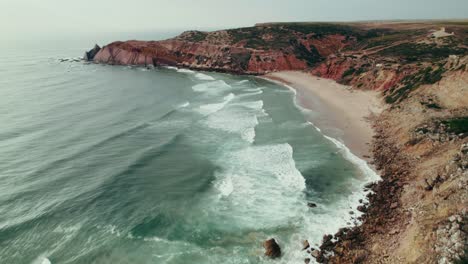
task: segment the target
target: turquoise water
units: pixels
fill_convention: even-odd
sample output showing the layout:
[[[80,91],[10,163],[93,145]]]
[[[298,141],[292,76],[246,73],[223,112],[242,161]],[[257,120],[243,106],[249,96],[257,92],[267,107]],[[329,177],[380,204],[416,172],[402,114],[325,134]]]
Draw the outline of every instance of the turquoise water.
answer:
[[[330,233],[352,221],[349,212],[363,196],[362,189],[368,178],[354,157],[337,142],[322,135],[305,117],[310,113],[295,106],[293,91],[258,78],[212,73],[200,73],[172,68],[147,69],[136,67],[98,65],[63,59],[82,55],[80,49],[26,52],[16,51],[0,55],[0,244],[0,263],[302,263],[306,253],[301,250],[301,242],[307,238],[312,244],[319,243],[324,233]],[[278,240],[285,254],[280,260],[271,261],[263,257],[262,241],[272,237]],[[312,209],[306,206],[311,200],[319,206]]]

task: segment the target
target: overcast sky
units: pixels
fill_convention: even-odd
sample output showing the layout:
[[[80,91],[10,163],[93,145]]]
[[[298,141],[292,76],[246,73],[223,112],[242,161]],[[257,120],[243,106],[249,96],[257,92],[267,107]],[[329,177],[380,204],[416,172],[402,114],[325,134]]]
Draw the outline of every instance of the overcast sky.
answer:
[[[130,0],[0,0],[0,32],[3,37],[21,34],[73,32],[77,33],[90,31],[99,32],[139,31],[152,30],[201,28],[219,28],[249,26],[258,22],[279,21],[341,21],[364,20],[399,19],[427,19],[468,18],[468,0],[280,0]]]

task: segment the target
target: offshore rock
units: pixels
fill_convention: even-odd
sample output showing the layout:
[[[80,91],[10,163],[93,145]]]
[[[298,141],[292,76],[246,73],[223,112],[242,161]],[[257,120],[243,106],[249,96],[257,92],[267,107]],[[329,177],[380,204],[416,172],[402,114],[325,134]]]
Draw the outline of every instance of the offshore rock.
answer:
[[[305,250],[309,248],[310,246],[309,242],[307,241],[309,240],[304,240],[303,243],[303,250]]]
[[[281,257],[281,251],[280,247],[275,240],[275,239],[271,238],[273,239],[266,240],[263,245],[266,251],[265,250],[265,255],[271,258],[277,258]]]
[[[88,61],[92,61],[96,55],[101,49],[101,47],[100,46],[96,44],[93,49],[90,50],[86,52],[85,53],[83,57],[84,60]]]

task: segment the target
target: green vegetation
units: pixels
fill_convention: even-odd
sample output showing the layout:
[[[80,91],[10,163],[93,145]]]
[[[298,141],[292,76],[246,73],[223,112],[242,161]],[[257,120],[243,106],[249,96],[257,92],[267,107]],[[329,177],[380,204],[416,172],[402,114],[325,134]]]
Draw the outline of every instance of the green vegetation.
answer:
[[[384,36],[388,34],[392,34],[392,30],[388,29],[381,29],[377,28],[375,29],[370,29],[366,31],[365,37],[366,39],[370,39],[379,37]]]
[[[187,31],[189,32],[185,32],[180,36],[184,39],[188,41],[195,42],[200,42],[205,40],[207,36],[207,34],[206,32],[196,31]]]
[[[352,67],[348,69],[343,73],[342,78],[346,78],[344,77],[352,75],[356,72],[356,69]]]
[[[447,125],[449,133],[450,132],[452,132],[458,134],[463,133],[467,133],[468,131],[468,117],[458,117],[460,118],[455,118],[443,121],[441,122],[446,125]]]
[[[206,33],[197,31],[193,36],[192,38],[194,42],[198,42],[203,41],[205,40],[207,35]]]
[[[349,68],[343,73],[342,78],[344,78],[348,76],[354,75],[358,76],[367,71],[367,68],[365,68],[370,66],[369,64],[365,64],[358,68],[357,69],[353,67]]]
[[[366,38],[365,43],[367,43],[366,48],[371,48],[379,46],[383,46],[390,45],[398,41],[402,41],[407,40],[413,36],[422,34],[422,32],[416,31],[408,31],[398,32],[387,30],[385,31],[380,31],[376,34],[368,34],[368,38]]]
[[[276,27],[266,28],[250,27],[246,27],[248,28],[243,28],[227,30],[228,34],[232,37],[232,45],[242,41],[246,42],[245,46],[248,48],[261,49],[279,49],[284,48],[289,46],[290,38],[292,37],[290,33],[282,29]],[[272,35],[272,40],[270,41],[262,38],[263,35]]]
[[[309,66],[313,66],[314,64],[323,60],[323,59],[320,55],[317,49],[313,46],[310,47],[310,51],[303,45],[299,42],[295,40],[291,40],[291,44],[294,48],[294,53],[297,58],[306,61],[306,62]]]
[[[438,46],[435,44],[428,44],[408,43],[404,43],[399,45],[382,50],[379,54],[386,56],[396,56],[401,57],[409,61],[434,60],[438,60],[446,58],[450,55],[455,55],[466,54],[468,51],[468,49],[464,48],[460,48],[455,46]]]
[[[438,24],[442,26],[446,25],[459,26],[468,26],[468,21],[464,20],[460,21],[440,21],[436,24]]]
[[[371,65],[362,65],[362,67],[361,67],[357,70],[355,74],[357,75],[361,75],[363,73],[367,71],[367,68],[365,68]]]
[[[307,34],[314,33],[318,36],[327,35],[337,34],[344,35],[355,35],[355,36],[359,35],[364,34],[364,32],[353,27],[346,25],[341,24],[323,23],[286,23],[282,26],[289,30],[295,31],[303,34]]]
[[[421,103],[424,105],[428,108],[432,109],[436,109],[438,110],[442,109],[442,107],[436,103],[432,102],[433,103]]]
[[[237,53],[231,54],[233,61],[235,61],[240,65],[243,70],[246,70],[248,66],[248,63],[251,58],[252,54],[250,52],[248,53]]]
[[[465,252],[463,256],[462,255],[461,259],[455,261],[455,264],[467,264],[468,262],[468,250],[465,250]]]
[[[446,70],[440,64],[437,69],[433,70],[431,66],[424,69],[419,70],[416,74],[406,76],[402,81],[403,86],[397,89],[396,86],[388,91],[389,94],[384,98],[387,103],[393,103],[405,99],[409,94],[409,93],[417,88],[421,85],[428,84],[433,84],[441,80],[443,74]]]
[[[303,36],[314,33],[313,37],[320,38],[327,35],[340,34],[348,37],[353,36],[358,37],[362,37],[366,36],[367,32],[344,24],[318,23],[272,23],[259,26],[233,29],[227,30],[227,31],[232,38],[232,45],[245,40],[247,48],[270,49],[276,49],[285,48],[290,45],[291,40],[295,40],[302,35]],[[263,36],[267,36],[271,37],[266,40]]]

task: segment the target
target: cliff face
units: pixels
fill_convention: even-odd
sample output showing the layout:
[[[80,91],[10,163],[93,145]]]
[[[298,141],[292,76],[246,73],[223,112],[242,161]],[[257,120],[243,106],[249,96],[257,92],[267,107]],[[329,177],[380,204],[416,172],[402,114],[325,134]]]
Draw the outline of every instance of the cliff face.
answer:
[[[277,26],[244,28],[211,32],[188,31],[172,39],[160,41],[137,41],[115,42],[107,45],[94,57],[94,61],[100,63],[130,65],[153,65],[158,66],[163,65],[184,67],[202,70],[221,71],[242,74],[262,74],[273,71],[290,70],[304,70],[316,63],[346,47],[351,46],[356,42],[356,37],[349,35],[342,35],[347,31],[354,35],[361,34],[361,31],[346,27],[342,29],[326,25],[299,26],[295,25],[281,25]]]
[[[468,25],[464,22],[427,22],[425,23],[403,23],[375,24],[357,23],[345,24],[307,23],[280,23],[260,24],[254,27],[225,30],[211,32],[187,31],[172,39],[160,41],[128,41],[111,43],[105,46],[92,57],[94,62],[111,64],[132,65],[176,66],[201,70],[226,72],[257,75],[275,71],[296,70],[309,71],[313,74],[327,78],[362,89],[390,90],[386,96],[388,101],[398,101],[408,93],[399,89],[409,85],[411,76],[435,74],[436,79],[427,78],[421,82],[436,82],[445,72],[447,67],[441,67],[451,60],[459,60],[468,54]],[[454,32],[454,35],[439,34],[442,27],[448,32]],[[458,67],[467,67],[466,62]]]
[[[319,262],[329,263],[455,263],[457,258],[466,257],[468,232],[468,24],[465,20],[440,22],[408,23],[391,23],[327,24],[319,23],[261,24],[254,27],[210,32],[188,31],[175,38],[162,41],[137,41],[115,42],[103,47],[94,57],[94,62],[129,65],[164,65],[243,74],[262,74],[273,71],[300,70],[361,89],[380,90],[383,98],[390,107],[374,122],[376,134],[373,144],[374,161],[382,176],[382,181],[369,187],[376,193],[369,197],[370,203],[362,205],[359,209],[365,213],[362,219],[363,225],[350,229],[344,229],[334,235],[325,235],[320,254],[312,252]],[[442,34],[442,27],[455,35]]]

